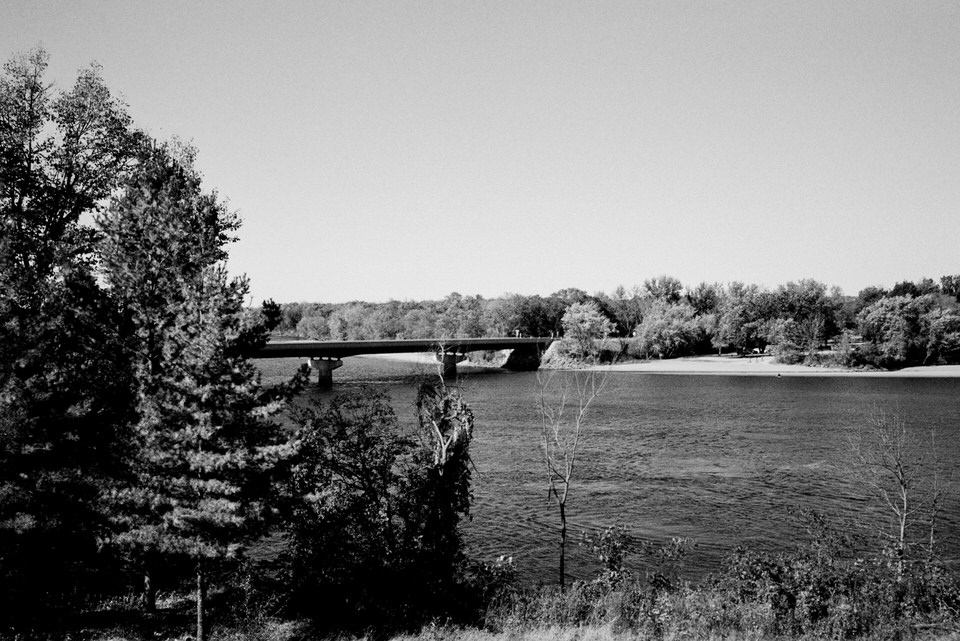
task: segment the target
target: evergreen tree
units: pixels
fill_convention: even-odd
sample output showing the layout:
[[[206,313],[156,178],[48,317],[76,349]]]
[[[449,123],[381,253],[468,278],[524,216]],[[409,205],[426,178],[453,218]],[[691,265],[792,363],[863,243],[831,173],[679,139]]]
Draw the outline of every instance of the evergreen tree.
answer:
[[[136,451],[132,458],[130,482],[112,492],[117,530],[111,541],[138,551],[144,559],[184,555],[196,562],[197,598],[197,639],[205,638],[204,606],[207,574],[204,561],[232,557],[269,522],[272,476],[294,447],[270,419],[280,408],[283,395],[262,388],[257,371],[249,359],[254,350],[266,343],[269,325],[264,315],[245,312],[243,302],[248,289],[246,279],[229,279],[223,261],[239,221],[213,195],[201,192],[200,177],[192,167],[192,150],[158,145],[144,156],[140,169],[98,221],[103,234],[102,263],[104,277],[124,316],[129,354],[133,357],[137,396],[134,426]],[[146,604],[153,605],[148,583]]]

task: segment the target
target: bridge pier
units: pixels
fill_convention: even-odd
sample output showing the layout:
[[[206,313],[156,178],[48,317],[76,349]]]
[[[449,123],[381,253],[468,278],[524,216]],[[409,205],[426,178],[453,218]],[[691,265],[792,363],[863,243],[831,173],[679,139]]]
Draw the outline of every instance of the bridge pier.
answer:
[[[462,354],[447,352],[438,352],[436,354],[437,361],[442,363],[442,376],[445,378],[455,378],[457,375],[457,363],[461,362],[466,359],[466,354]]]
[[[329,358],[310,358],[308,362],[311,370],[318,372],[318,386],[323,389],[328,389],[332,387],[332,372],[343,365],[343,361],[339,359]]]

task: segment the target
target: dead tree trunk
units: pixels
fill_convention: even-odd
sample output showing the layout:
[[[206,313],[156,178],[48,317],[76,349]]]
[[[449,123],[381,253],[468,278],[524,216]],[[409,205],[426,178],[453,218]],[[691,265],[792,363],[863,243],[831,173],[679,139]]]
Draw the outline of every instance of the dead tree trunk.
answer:
[[[205,606],[207,587],[203,563],[203,559],[198,559],[197,563],[196,586],[196,641],[206,641],[208,633],[205,618]]]

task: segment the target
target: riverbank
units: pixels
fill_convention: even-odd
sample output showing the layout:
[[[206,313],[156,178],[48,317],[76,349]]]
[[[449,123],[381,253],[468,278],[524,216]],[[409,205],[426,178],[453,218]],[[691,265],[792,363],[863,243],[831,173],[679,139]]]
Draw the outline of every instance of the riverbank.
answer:
[[[743,357],[735,355],[718,356],[704,356],[642,361],[633,361],[609,365],[600,365],[589,369],[616,372],[636,372],[658,374],[732,375],[755,376],[849,376],[927,378],[960,378],[960,365],[926,366],[912,367],[894,371],[858,370],[777,363],[772,356]],[[429,353],[367,355],[362,357],[409,362],[424,366],[435,367],[437,363],[433,355]],[[459,368],[470,367],[482,368],[486,366],[468,361],[458,364]]]
[[[734,375],[811,376],[845,376],[947,378],[960,377],[960,365],[928,366],[906,368],[894,371],[856,370],[831,367],[818,367],[777,363],[772,356],[743,357],[735,355],[727,356],[704,356],[657,360],[627,362],[611,365],[601,365],[590,369],[619,372],[638,372],[664,374]]]

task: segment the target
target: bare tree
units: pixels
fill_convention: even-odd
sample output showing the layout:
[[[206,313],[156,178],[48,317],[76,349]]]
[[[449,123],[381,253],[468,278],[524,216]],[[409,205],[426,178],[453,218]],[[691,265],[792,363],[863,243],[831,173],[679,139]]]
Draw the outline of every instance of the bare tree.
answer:
[[[606,373],[584,370],[569,372],[551,371],[545,374],[538,373],[539,393],[538,405],[541,419],[540,441],[548,478],[548,497],[552,497],[558,506],[561,524],[560,539],[559,577],[561,590],[565,587],[565,548],[567,536],[567,502],[582,441],[588,409],[601,392],[606,382]]]
[[[943,496],[942,478],[936,458],[932,430],[926,437],[923,432],[910,429],[907,422],[900,413],[876,408],[871,415],[869,426],[866,430],[861,430],[850,440],[857,474],[879,500],[892,520],[892,526],[881,529],[881,533],[892,545],[896,560],[897,580],[901,579],[911,543],[926,540],[929,554],[933,553],[936,544],[935,527]],[[923,535],[913,535],[918,529]]]

